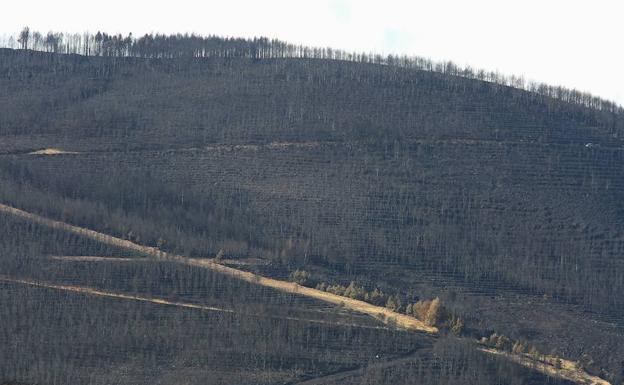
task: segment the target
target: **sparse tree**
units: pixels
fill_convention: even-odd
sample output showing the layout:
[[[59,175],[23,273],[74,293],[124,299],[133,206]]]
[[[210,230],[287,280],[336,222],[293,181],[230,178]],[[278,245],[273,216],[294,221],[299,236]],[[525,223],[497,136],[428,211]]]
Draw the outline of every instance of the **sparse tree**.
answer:
[[[30,30],[28,26],[27,26],[22,29],[22,30],[19,35],[18,41],[20,44],[21,49],[25,49],[24,50],[28,49],[28,47],[30,36]]]
[[[386,303],[385,307],[391,310],[395,311],[399,311],[401,307],[401,303],[400,298],[396,295],[390,295]]]
[[[519,354],[521,354],[525,352],[526,348],[524,344],[519,341],[515,341],[512,347],[512,353]]]
[[[289,277],[291,282],[294,282],[300,285],[304,286],[309,283],[310,275],[307,271],[297,269],[293,272],[291,273]]]

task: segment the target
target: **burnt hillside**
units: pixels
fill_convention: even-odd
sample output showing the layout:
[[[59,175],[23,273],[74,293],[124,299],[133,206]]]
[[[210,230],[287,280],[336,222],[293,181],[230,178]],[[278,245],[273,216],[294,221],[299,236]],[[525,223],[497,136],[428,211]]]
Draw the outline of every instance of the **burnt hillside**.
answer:
[[[458,75],[392,65],[319,58],[244,57],[146,57],[66,54],[0,49],[0,202],[191,256],[213,256],[221,251],[229,259],[259,258],[269,262],[263,273],[281,277],[302,268],[323,279],[345,283],[355,280],[370,288],[379,286],[411,298],[426,294],[442,296],[448,305],[465,316],[478,330],[499,330],[514,337],[531,339],[548,351],[553,349],[575,360],[589,354],[611,378],[622,380],[624,336],[624,168],[624,115],[616,109],[600,109],[525,90]],[[552,322],[553,311],[579,325],[592,321],[586,330],[566,331],[566,325]],[[539,325],[518,327],[515,320],[531,311]],[[72,153],[50,156],[28,154],[44,148],[57,148]],[[496,307],[499,299],[510,308]]]

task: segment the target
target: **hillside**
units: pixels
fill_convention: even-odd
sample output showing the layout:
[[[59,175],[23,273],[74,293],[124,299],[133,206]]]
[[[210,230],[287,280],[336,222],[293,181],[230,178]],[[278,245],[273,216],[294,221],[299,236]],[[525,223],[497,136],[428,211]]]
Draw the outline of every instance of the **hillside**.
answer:
[[[0,48],[0,203],[195,259],[220,256],[235,261],[260,261],[244,268],[268,277],[285,280],[294,270],[306,270],[314,281],[346,285],[353,281],[368,289],[397,294],[402,303],[437,297],[466,323],[466,339],[496,332],[535,345],[542,352],[584,362],[589,371],[620,385],[624,379],[624,251],[623,161],[624,114],[613,108],[598,108],[474,78],[404,66],[328,58],[236,56],[183,57],[92,56]],[[65,237],[55,233],[37,240],[28,234],[38,230],[3,216],[3,274],[46,281],[144,293],[204,303],[218,292],[201,285],[220,280],[189,268],[97,263],[54,263],[43,255],[116,255],[102,245],[64,251]],[[252,383],[282,383],[363,366],[373,354],[341,340],[320,344],[311,359],[299,339],[315,339],[280,323],[285,356],[256,355],[269,345],[246,346],[248,340],[271,341],[268,335],[234,334],[230,338],[249,352],[232,352],[231,361],[244,356],[250,372],[223,371],[223,383],[253,377]],[[363,331],[364,346],[387,346],[387,356],[414,355],[414,345],[423,344],[421,360],[439,359],[441,366],[470,362],[485,384],[509,375],[530,383],[542,381],[522,369],[504,370],[496,365],[513,365],[476,355],[460,341],[402,341],[403,333]],[[217,303],[252,307],[262,314],[287,306],[302,318],[311,305],[229,282],[228,291]],[[355,374],[393,383],[396,373],[414,373],[414,366],[401,361],[394,367],[363,369]],[[19,295],[39,304],[29,289],[4,283],[16,296],[3,294],[2,306],[9,306]],[[451,382],[438,364],[416,371],[436,383]],[[189,288],[167,289],[172,275],[193,277]],[[6,380],[52,382],[41,377],[21,375],[5,365],[0,373],[17,373]],[[335,322],[369,324],[371,320],[348,314]],[[137,360],[148,360],[165,373],[157,359],[140,353]],[[104,306],[90,303],[94,317],[103,316]],[[14,248],[24,249],[29,262],[22,265]],[[152,317],[148,303],[134,317]],[[221,339],[211,335],[197,339],[203,343]],[[322,355],[328,359],[309,367]],[[262,303],[277,296],[274,305]]]

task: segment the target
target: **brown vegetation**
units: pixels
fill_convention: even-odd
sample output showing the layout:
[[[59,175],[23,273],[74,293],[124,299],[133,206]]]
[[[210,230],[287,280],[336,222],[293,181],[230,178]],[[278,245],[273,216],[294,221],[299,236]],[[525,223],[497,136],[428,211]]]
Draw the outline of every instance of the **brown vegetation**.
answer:
[[[364,287],[351,281],[349,285],[345,286],[338,284],[333,285],[325,282],[316,283],[315,289],[346,297],[367,302],[379,306],[383,306],[395,312],[402,312],[419,320],[432,327],[441,327],[457,335],[461,334],[464,328],[464,321],[459,317],[447,311],[442,304],[439,298],[435,298],[430,300],[420,300],[415,303],[408,303],[405,307],[400,295],[397,294],[387,295],[378,288],[368,292]],[[314,281],[309,273],[305,271],[297,269],[291,273],[289,277],[291,282],[295,282],[301,285],[310,286]]]

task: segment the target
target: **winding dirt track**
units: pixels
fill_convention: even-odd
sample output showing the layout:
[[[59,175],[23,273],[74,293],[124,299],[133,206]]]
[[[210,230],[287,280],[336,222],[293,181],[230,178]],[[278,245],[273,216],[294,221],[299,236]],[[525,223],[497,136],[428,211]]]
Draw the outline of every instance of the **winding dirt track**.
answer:
[[[144,246],[119,238],[88,229],[53,220],[6,205],[0,203],[0,212],[14,216],[55,229],[63,230],[89,238],[103,243],[148,255],[159,260],[164,260],[213,270],[237,279],[275,289],[283,292],[305,296],[343,307],[350,310],[369,315],[387,324],[410,331],[430,333],[437,333],[438,329],[410,316],[398,313],[386,308],[319,290],[302,286],[295,283],[268,278],[252,273],[219,264],[210,259],[195,259],[164,252],[157,248]]]
[[[4,282],[57,290],[70,292],[94,296],[105,297],[143,302],[147,302],[160,305],[165,305],[198,310],[237,314],[252,317],[277,319],[324,325],[353,327],[363,329],[388,330],[388,327],[363,325],[351,323],[337,322],[285,316],[277,316],[266,314],[256,314],[240,312],[229,309],[197,304],[169,300],[161,298],[132,295],[101,290],[85,286],[63,285],[19,278],[13,278],[0,275],[0,282]]]

